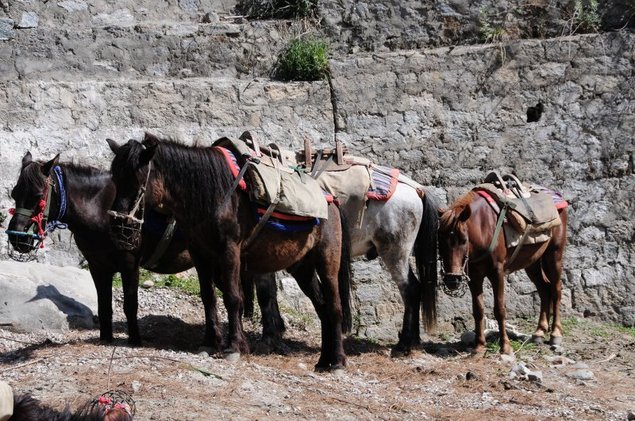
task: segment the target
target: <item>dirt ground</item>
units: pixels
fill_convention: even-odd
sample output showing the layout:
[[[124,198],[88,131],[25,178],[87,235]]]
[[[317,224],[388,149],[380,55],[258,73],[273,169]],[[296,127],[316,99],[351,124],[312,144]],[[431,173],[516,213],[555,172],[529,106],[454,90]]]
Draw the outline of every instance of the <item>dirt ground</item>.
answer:
[[[61,409],[66,403],[73,408],[112,388],[132,394],[138,420],[281,419],[445,419],[449,420],[514,419],[587,419],[618,420],[635,419],[635,331],[584,320],[569,319],[562,349],[520,343],[515,362],[504,359],[494,352],[472,357],[457,338],[446,333],[425,338],[425,343],[410,356],[397,359],[390,358],[390,345],[354,338],[347,338],[348,367],[344,374],[316,373],[312,370],[319,353],[319,326],[287,318],[288,328],[283,345],[284,353],[269,355],[253,353],[234,363],[198,351],[203,322],[198,299],[175,290],[154,288],[140,291],[140,320],[145,342],[143,347],[131,348],[126,345],[125,325],[120,300],[114,303],[117,339],[113,345],[99,345],[97,329],[59,333],[20,333],[0,329],[0,378],[10,383],[16,392],[29,392],[49,405]],[[258,321],[245,323],[252,348],[258,340],[260,327]],[[520,362],[542,380],[525,380],[513,367]],[[525,333],[531,333],[532,324],[516,319],[517,326]]]

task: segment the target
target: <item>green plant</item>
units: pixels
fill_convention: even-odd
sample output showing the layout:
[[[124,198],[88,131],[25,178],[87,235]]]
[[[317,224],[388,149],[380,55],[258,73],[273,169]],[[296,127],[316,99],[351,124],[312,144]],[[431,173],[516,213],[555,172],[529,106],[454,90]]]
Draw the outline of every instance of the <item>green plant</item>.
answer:
[[[494,25],[492,22],[492,17],[488,13],[487,8],[481,8],[479,11],[479,24],[481,40],[486,43],[492,43],[501,42],[506,34],[505,28],[501,25]]]
[[[280,80],[297,81],[311,81],[320,80],[326,77],[329,73],[328,52],[328,47],[327,43],[321,40],[295,38],[297,39],[292,40],[286,50],[279,56],[277,64],[274,70],[274,77]]]
[[[299,18],[309,18],[317,16],[317,0],[243,0],[236,7],[238,12],[252,18],[274,18],[278,19]]]
[[[190,295],[199,296],[200,294],[200,285],[198,279],[194,277],[179,277],[175,275],[172,274],[161,277],[155,281],[155,286],[175,288],[180,290]]]
[[[598,32],[601,25],[601,18],[599,12],[599,4],[598,0],[575,0],[574,7],[574,19],[576,27],[575,28],[574,33],[581,32]]]
[[[2,226],[7,217],[7,215],[3,212],[0,211],[0,226]]]

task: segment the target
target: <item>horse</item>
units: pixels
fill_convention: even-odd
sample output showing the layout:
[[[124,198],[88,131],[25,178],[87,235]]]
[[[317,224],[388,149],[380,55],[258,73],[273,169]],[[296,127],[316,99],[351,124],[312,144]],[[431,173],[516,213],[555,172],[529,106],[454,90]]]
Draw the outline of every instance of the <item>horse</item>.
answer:
[[[59,163],[59,154],[47,162],[33,161],[31,153],[27,152],[23,158],[17,182],[11,193],[16,205],[7,232],[11,246],[20,255],[31,255],[35,253],[46,235],[46,218],[65,224],[72,233],[78,248],[86,260],[97,291],[100,340],[107,343],[113,342],[112,317],[112,278],[117,271],[121,273],[124,296],[124,312],[127,320],[129,345],[140,345],[141,339],[137,320],[139,267],[154,261],[151,270],[157,273],[177,273],[191,268],[193,264],[186,246],[186,239],[175,234],[159,258],[152,258],[163,234],[163,229],[144,229],[140,249],[123,251],[114,246],[116,239],[111,238],[109,210],[115,197],[115,187],[109,171],[70,163]],[[277,301],[268,301],[260,307],[263,315],[263,338],[277,338],[284,329],[284,322],[280,316]],[[275,286],[275,278],[261,276],[258,281],[259,291]],[[203,346],[211,346],[212,339],[209,335],[203,341]],[[159,226],[162,222],[160,215],[155,215]],[[253,282],[246,274],[246,282]]]
[[[111,139],[106,139],[114,155],[111,170],[117,193],[112,209],[119,214],[132,212],[140,198],[149,206],[164,209],[173,215],[188,239],[190,254],[199,273],[208,285],[201,284],[201,291],[212,291],[213,283],[217,281],[228,314],[229,330],[225,342],[217,318],[216,297],[210,292],[204,298],[206,329],[214,332],[214,344],[223,344],[226,358],[233,361],[249,351],[242,324],[243,295],[240,287],[239,276],[242,267],[254,273],[270,273],[285,268],[294,276],[303,292],[310,298],[321,321],[321,353],[315,368],[319,371],[344,369],[346,362],[342,337],[342,323],[351,318],[349,301],[350,285],[345,229],[341,222],[340,213],[335,204],[328,204],[328,217],[306,231],[284,233],[264,227],[256,235],[252,236],[257,223],[253,207],[246,192],[235,189],[234,179],[222,151],[215,147],[189,147],[170,140],[146,134],[143,144],[133,139],[122,145]],[[313,280],[316,270],[319,277],[319,283]]]
[[[523,269],[536,286],[540,299],[540,313],[537,327],[532,337],[534,342],[541,343],[546,333],[550,332],[550,344],[561,344],[563,334],[560,315],[561,293],[561,277],[564,250],[567,240],[567,212],[565,207],[558,211],[561,224],[551,229],[550,240],[540,243],[522,245],[516,254],[516,247],[506,248],[503,230],[494,229],[497,224],[497,214],[482,196],[472,190],[456,200],[447,210],[439,210],[440,217],[439,236],[439,252],[444,271],[443,282],[451,290],[456,290],[463,282],[467,282],[472,296],[473,315],[475,322],[475,353],[482,353],[485,349],[483,291],[483,281],[486,276],[490,280],[494,295],[494,312],[499,326],[500,338],[500,352],[506,354],[514,354],[505,327],[506,311],[504,299],[505,287],[505,274]],[[553,317],[551,327],[549,326],[550,316]]]
[[[420,197],[416,188],[409,183],[399,182],[391,198],[386,201],[368,200],[359,224],[356,221],[359,210],[354,202],[338,197],[338,203],[342,212],[346,216],[344,220],[351,237],[351,258],[364,256],[370,260],[380,257],[383,263],[397,286],[404,305],[403,325],[398,337],[398,342],[393,348],[391,354],[395,357],[409,354],[413,346],[420,344],[420,323],[419,312],[420,306],[425,330],[430,331],[436,326],[437,250],[438,208],[433,198],[427,193]],[[413,251],[420,280],[414,273],[410,265],[409,258]],[[262,295],[263,301],[275,300],[275,289],[268,295],[266,290]]]

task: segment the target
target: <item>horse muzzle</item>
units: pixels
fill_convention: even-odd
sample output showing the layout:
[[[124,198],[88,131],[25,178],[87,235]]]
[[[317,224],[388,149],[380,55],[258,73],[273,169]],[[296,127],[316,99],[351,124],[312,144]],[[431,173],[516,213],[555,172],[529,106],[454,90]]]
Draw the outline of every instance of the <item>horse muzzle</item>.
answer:
[[[449,290],[453,291],[458,289],[464,281],[467,281],[467,276],[463,274],[445,274],[443,277],[443,283]]]
[[[129,215],[113,211],[108,211],[111,218],[110,229],[110,236],[117,249],[124,251],[133,251],[138,249],[141,245],[143,220]]]
[[[40,235],[31,232],[27,232],[7,230],[8,240],[7,255],[13,260],[21,262],[25,262],[33,260],[37,251],[41,246],[43,239]]]

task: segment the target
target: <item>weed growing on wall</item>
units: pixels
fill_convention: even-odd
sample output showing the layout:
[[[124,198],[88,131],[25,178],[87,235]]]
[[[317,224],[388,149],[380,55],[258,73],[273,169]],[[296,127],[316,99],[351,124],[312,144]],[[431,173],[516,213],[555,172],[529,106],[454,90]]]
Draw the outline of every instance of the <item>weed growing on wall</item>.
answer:
[[[4,225],[3,224],[7,217],[7,215],[2,212],[0,212],[0,227]]]
[[[328,55],[328,47],[326,42],[320,40],[304,39],[294,39],[283,53],[279,56],[278,61],[274,70],[274,78],[286,81],[312,81],[324,79],[329,74]]]
[[[601,25],[601,17],[600,17],[598,0],[575,0],[574,11],[574,19],[576,27],[575,32],[598,32]]]
[[[263,19],[271,19],[308,18],[315,17],[317,10],[317,0],[242,0],[236,7],[238,12],[245,15],[250,18]]]

